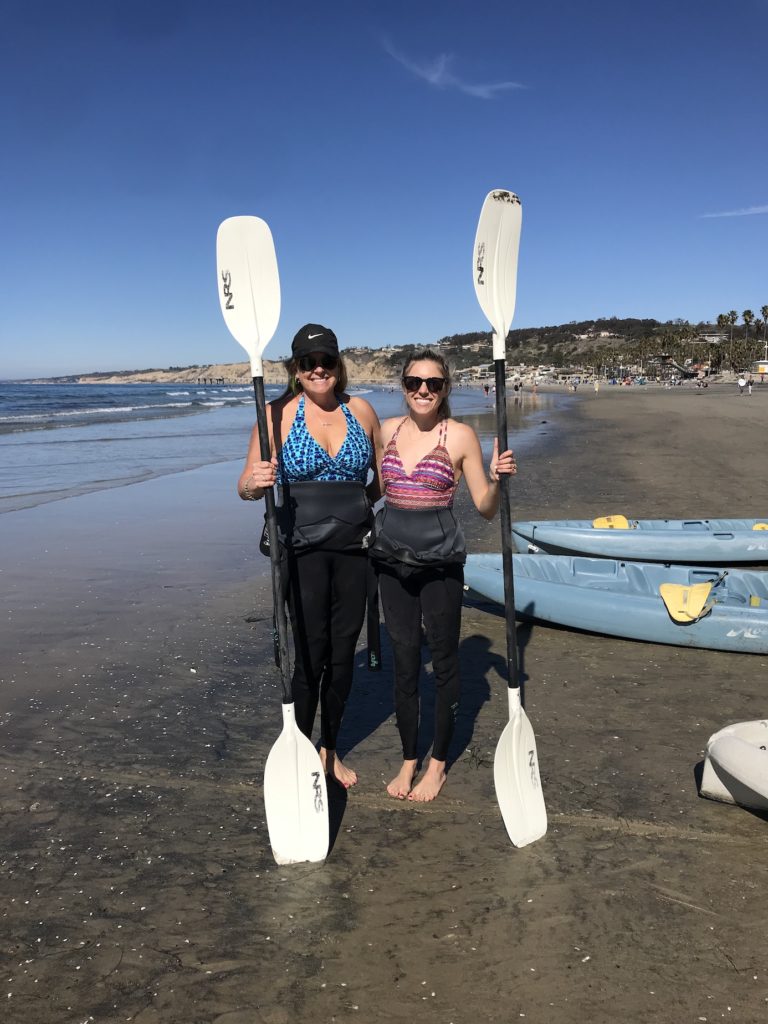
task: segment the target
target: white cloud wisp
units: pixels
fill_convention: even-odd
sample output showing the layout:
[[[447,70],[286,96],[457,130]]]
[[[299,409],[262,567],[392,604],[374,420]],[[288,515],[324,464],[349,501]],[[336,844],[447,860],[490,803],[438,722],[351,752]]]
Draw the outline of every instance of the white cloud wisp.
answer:
[[[764,214],[768,214],[768,205],[761,205],[736,210],[712,213],[708,213],[700,215],[701,219],[710,218],[718,218],[733,217],[750,216]]]
[[[454,57],[449,54],[440,54],[434,60],[418,63],[397,50],[388,39],[382,39],[382,47],[397,62],[418,78],[439,89],[447,89],[452,88],[471,96],[482,99],[493,99],[501,92],[513,89],[521,89],[526,88],[522,84],[510,81],[483,84],[466,82],[454,74],[449,70]]]

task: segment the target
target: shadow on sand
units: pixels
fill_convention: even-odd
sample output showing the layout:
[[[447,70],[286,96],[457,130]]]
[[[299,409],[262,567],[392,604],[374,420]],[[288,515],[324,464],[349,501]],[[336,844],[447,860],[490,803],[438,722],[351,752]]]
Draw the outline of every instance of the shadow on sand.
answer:
[[[449,767],[458,760],[471,744],[476,721],[484,704],[490,700],[492,688],[507,687],[507,657],[492,652],[490,638],[476,632],[463,638],[459,646],[461,693],[454,734],[447,762]],[[392,653],[386,630],[382,627],[382,669],[374,674],[368,670],[364,653],[358,654],[355,667],[355,683],[346,710],[339,743],[339,754],[343,758],[394,716]],[[422,647],[422,673],[420,681],[420,722],[418,752],[420,766],[428,754],[434,740],[435,690],[428,646],[424,643]],[[525,666],[525,653],[531,634],[532,624],[523,622],[517,626],[518,670],[522,690],[527,677]],[[467,605],[498,616],[503,613],[496,605],[465,597]],[[401,754],[393,727],[393,761]]]

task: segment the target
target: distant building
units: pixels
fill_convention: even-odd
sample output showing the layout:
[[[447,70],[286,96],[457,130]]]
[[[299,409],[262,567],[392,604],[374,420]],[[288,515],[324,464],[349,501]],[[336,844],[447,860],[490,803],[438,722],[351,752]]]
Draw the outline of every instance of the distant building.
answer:
[[[609,339],[620,339],[625,336],[609,331],[602,330],[600,331],[590,330],[584,334],[578,334],[572,335],[579,340],[592,340],[596,338]]]
[[[699,335],[697,340],[712,344],[719,344],[728,341],[728,335],[721,333],[703,333]]]

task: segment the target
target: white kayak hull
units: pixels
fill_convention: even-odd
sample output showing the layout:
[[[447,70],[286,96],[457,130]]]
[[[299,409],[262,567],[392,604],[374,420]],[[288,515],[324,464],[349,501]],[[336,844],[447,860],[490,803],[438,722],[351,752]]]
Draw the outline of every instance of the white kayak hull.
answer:
[[[512,537],[517,551],[530,553],[575,554],[652,562],[716,565],[750,565],[768,562],[768,530],[756,528],[765,525],[765,520],[751,519],[706,519],[666,520],[631,520],[629,529],[598,528],[589,520],[553,520],[516,522],[512,524]]]
[[[716,801],[734,804],[764,812],[768,812],[768,719],[738,723],[728,726],[711,736],[708,742],[699,795]]]

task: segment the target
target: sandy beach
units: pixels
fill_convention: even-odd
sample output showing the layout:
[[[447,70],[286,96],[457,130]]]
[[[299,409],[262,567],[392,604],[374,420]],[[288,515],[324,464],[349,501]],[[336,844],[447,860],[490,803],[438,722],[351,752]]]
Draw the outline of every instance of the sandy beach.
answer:
[[[768,822],[758,815],[698,798],[695,773],[709,735],[730,721],[766,717],[766,658],[626,642],[535,625],[519,628],[528,713],[535,730],[550,824],[546,838],[520,851],[510,845],[495,802],[491,759],[507,715],[502,617],[493,607],[467,601],[462,630],[463,693],[448,783],[435,804],[418,805],[390,800],[384,787],[399,763],[388,647],[381,674],[367,673],[362,649],[339,752],[360,774],[360,784],[346,795],[332,786],[332,849],[325,865],[278,868],[270,854],[261,790],[264,760],[280,729],[280,687],[268,637],[271,600],[266,561],[255,551],[262,510],[238,501],[233,491],[240,464],[226,463],[6,514],[0,519],[3,643],[0,770],[3,1021],[7,1024],[270,1024],[385,1021],[669,1024],[703,1021],[763,1022],[768,1014]],[[544,411],[511,491],[514,518],[767,516],[768,492],[763,453],[768,419],[768,385],[743,398],[732,387],[586,390],[561,412]],[[498,523],[487,524],[470,509],[462,489],[459,508],[473,550],[499,550]]]

